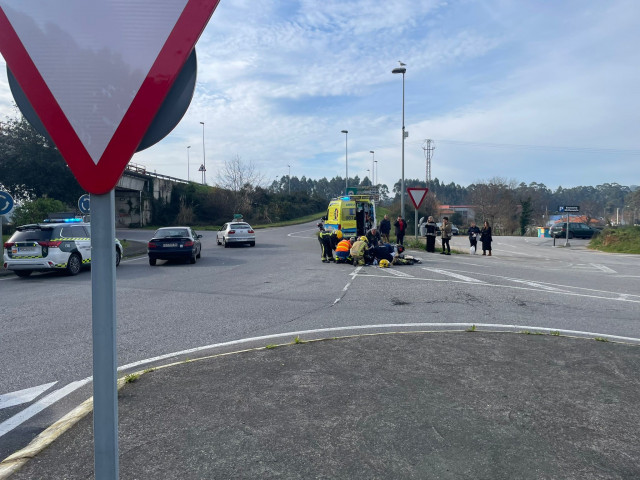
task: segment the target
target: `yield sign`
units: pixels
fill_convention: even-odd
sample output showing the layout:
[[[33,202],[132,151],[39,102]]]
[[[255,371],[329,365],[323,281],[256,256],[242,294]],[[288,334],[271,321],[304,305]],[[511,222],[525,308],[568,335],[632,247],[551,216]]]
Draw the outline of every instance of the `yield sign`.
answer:
[[[0,51],[43,124],[82,187],[90,193],[103,194],[113,189],[152,121],[220,0],[104,0],[97,2],[82,0],[0,0]]]
[[[412,202],[415,208],[419,209],[421,205],[424,200],[429,189],[427,188],[414,187],[406,189]]]

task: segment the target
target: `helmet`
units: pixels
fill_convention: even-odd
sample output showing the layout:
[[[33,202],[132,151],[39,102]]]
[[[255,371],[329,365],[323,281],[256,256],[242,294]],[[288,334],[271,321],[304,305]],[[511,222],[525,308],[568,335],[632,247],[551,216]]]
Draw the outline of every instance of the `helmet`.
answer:
[[[338,240],[342,240],[343,236],[342,232],[339,229],[336,233],[336,235],[338,239]]]
[[[379,267],[384,268],[388,268],[390,265],[388,260],[384,259],[383,259],[379,261]]]
[[[405,249],[404,246],[400,245],[397,246],[398,253],[400,253],[404,252]]]
[[[368,243],[368,240],[366,236],[362,236],[358,239],[360,240]]]

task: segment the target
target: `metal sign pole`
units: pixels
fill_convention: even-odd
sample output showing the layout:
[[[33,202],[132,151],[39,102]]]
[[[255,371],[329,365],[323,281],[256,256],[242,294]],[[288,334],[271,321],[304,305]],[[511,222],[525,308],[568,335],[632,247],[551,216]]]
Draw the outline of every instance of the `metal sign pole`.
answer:
[[[568,211],[567,213],[567,221],[566,238],[565,247],[569,247],[570,245],[569,238],[570,220],[570,215]]]
[[[415,232],[415,239],[417,242],[418,236],[418,210],[416,207],[415,212],[415,218],[414,222]]]
[[[117,480],[119,476],[117,388],[116,314],[115,235],[115,212],[114,189],[108,193],[101,195],[91,194],[92,259],[91,264],[92,296],[93,379],[94,403],[94,463],[96,480]]]

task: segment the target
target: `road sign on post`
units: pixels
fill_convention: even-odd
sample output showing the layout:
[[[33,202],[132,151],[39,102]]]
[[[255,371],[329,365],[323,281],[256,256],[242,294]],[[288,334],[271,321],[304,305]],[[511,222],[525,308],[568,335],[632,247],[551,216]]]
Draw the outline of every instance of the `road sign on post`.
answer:
[[[2,239],[2,230],[3,226],[1,217],[11,212],[12,208],[13,210],[14,202],[13,197],[8,193],[0,190],[0,247],[3,244]]]
[[[114,187],[143,138],[220,0],[144,0],[88,2],[84,0],[32,0],[0,0],[0,51],[26,98],[82,187],[91,194],[92,224],[92,305],[95,479],[118,479],[116,315],[115,290],[115,252],[113,248],[115,233]]]
[[[409,196],[415,208],[415,220],[414,224],[415,230],[415,237],[417,240],[418,234],[418,211],[428,192],[429,188],[415,187],[411,187],[406,189]]]

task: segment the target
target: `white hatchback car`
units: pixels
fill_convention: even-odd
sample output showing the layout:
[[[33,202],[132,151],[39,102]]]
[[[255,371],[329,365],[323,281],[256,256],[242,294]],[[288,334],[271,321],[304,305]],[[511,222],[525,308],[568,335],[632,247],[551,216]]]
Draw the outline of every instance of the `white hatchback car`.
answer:
[[[245,222],[230,222],[223,225],[216,235],[217,245],[224,245],[226,249],[232,244],[247,244],[252,247],[255,246],[255,232],[249,224]]]

